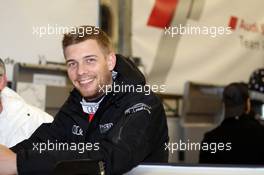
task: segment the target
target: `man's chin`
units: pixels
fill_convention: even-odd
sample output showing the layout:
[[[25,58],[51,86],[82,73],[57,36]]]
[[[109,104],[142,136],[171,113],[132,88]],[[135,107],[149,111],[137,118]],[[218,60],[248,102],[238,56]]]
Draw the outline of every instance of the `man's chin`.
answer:
[[[97,92],[80,92],[83,97],[87,100],[92,100],[96,99],[102,95]]]

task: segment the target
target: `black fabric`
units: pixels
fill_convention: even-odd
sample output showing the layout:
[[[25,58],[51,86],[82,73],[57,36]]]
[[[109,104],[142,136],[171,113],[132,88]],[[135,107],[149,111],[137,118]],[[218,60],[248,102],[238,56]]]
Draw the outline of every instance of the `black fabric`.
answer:
[[[34,132],[34,133],[29,139],[22,142],[11,149],[17,153],[17,164],[19,174],[50,174],[59,160],[90,159],[103,160],[105,163],[107,174],[121,174],[128,171],[141,162],[168,162],[168,153],[165,149],[165,142],[168,142],[168,131],[165,113],[160,99],[152,93],[149,96],[138,92],[132,93],[120,92],[107,94],[101,103],[91,123],[87,122],[87,116],[82,110],[80,102],[82,98],[78,91],[74,89],[63,106],[56,116],[54,122],[50,124],[44,124]],[[121,84],[145,85],[145,79],[143,75],[127,58],[117,55],[117,63],[115,69],[118,73],[114,83]],[[47,142],[48,140],[52,142],[79,143],[99,143],[100,150],[86,151],[82,154],[77,151],[45,151],[41,153],[33,149],[33,143]],[[137,104],[142,106],[134,111],[129,109]]]
[[[231,143],[231,148],[229,151],[223,150],[222,151],[218,150],[216,153],[212,153],[208,150],[201,150],[199,160],[200,163],[215,164],[247,164],[264,165],[264,128],[253,116],[249,115],[243,115],[238,118],[228,118],[223,121],[221,125],[211,131],[206,133],[202,142],[208,144],[215,143],[219,144],[220,143]]]
[[[225,87],[223,94],[223,99],[225,106],[225,116],[228,117],[240,116],[241,115],[245,112],[248,98],[249,98],[249,94],[247,84],[243,83],[232,83]]]

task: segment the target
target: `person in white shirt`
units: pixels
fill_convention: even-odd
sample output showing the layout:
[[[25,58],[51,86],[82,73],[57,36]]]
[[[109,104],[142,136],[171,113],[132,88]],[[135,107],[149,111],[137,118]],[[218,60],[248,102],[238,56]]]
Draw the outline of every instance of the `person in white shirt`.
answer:
[[[53,121],[53,117],[47,113],[35,107],[28,104],[14,91],[6,86],[7,82],[6,72],[4,63],[0,58],[0,143],[8,147],[11,147],[24,140],[30,137],[37,128],[43,123],[49,123]]]

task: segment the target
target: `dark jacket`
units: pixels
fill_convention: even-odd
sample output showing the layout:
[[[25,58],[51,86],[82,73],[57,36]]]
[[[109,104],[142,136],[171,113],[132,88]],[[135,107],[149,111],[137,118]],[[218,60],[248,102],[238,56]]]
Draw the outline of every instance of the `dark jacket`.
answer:
[[[213,142],[217,144],[217,150],[214,154],[213,151],[200,150],[200,163],[227,164],[249,164],[264,165],[264,128],[253,116],[249,115],[241,115],[238,119],[234,118],[226,118],[221,124],[221,125],[211,131],[206,133],[202,142],[202,144],[211,144],[211,148],[216,146],[214,145],[212,146]]]
[[[168,142],[168,132],[165,113],[161,102],[157,96],[152,93],[145,95],[145,92],[112,92],[106,95],[99,107],[91,123],[88,122],[87,115],[83,111],[80,102],[82,97],[78,91],[74,89],[56,116],[53,124],[44,124],[28,139],[12,148],[17,154],[17,165],[19,174],[46,174],[50,174],[57,162],[62,160],[89,159],[104,160],[108,174],[121,174],[128,171],[137,165],[142,162],[167,162],[168,157],[168,153],[165,149],[165,142]],[[130,60],[117,54],[117,64],[114,70],[118,72],[117,76],[114,81],[117,85],[145,85],[145,78],[138,69],[134,66]],[[46,150],[40,153],[40,144],[44,149],[44,145],[47,141],[59,144],[61,142],[70,144],[89,143],[89,149],[83,153],[82,151],[48,150],[46,145]],[[34,145],[38,145],[39,149],[34,149]]]

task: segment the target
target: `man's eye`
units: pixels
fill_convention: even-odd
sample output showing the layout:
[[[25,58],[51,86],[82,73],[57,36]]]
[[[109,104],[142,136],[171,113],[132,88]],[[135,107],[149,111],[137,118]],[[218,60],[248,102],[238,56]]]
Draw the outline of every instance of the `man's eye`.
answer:
[[[72,68],[76,67],[77,63],[73,62],[69,62],[68,64],[67,62],[67,66],[70,68]]]
[[[96,60],[93,58],[88,58],[90,59],[86,59],[85,62],[88,63],[94,63]]]

